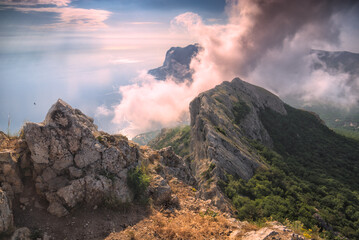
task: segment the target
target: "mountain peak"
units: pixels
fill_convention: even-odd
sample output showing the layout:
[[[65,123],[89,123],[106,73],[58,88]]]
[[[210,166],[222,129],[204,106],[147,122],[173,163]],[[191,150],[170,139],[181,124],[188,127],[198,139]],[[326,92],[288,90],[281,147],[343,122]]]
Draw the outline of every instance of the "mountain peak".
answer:
[[[167,51],[165,59],[163,66],[153,69],[149,70],[148,73],[153,76],[158,80],[164,80],[169,77],[173,78],[175,82],[182,82],[186,80],[192,81],[192,76],[193,72],[190,69],[190,65],[192,58],[196,56],[201,49],[199,44],[192,44],[185,47],[172,47]]]

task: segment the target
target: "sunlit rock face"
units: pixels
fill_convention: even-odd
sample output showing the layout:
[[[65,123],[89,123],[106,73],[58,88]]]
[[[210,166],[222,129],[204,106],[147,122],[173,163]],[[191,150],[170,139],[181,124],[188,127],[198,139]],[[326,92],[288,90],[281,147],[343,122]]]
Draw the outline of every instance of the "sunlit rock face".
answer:
[[[168,50],[166,54],[165,60],[162,66],[155,69],[152,69],[148,71],[149,74],[154,76],[157,80],[164,80],[167,78],[171,77],[175,82],[179,83],[188,80],[192,83],[192,76],[193,72],[190,68],[191,59],[196,56],[200,50],[200,46],[197,44],[192,44],[194,45],[189,45],[183,48],[179,47],[173,47]]]
[[[99,204],[107,196],[113,196],[122,202],[131,202],[133,197],[126,184],[127,169],[139,162],[139,153],[138,146],[129,142],[124,136],[118,135],[113,136],[97,130],[97,126],[93,124],[93,120],[85,115],[79,109],[74,109],[62,100],[58,100],[50,109],[43,123],[27,123],[24,127],[24,137],[31,154],[31,163],[33,167],[33,176],[38,194],[44,196],[49,202],[48,211],[54,215],[61,216],[68,214],[68,210],[79,204],[85,203],[91,205]]]
[[[256,152],[251,150],[250,141],[256,140],[268,146],[272,146],[272,141],[268,133],[261,122],[259,112],[268,108],[286,116],[286,111],[284,107],[284,103],[276,96],[264,89],[250,84],[239,79],[235,78],[232,82],[225,82],[206,92],[202,93],[190,103],[191,123],[191,141],[193,156],[194,156],[193,167],[198,181],[203,183],[199,186],[206,186],[202,188],[204,196],[214,199],[221,205],[223,200],[217,185],[218,179],[226,179],[226,173],[243,178],[247,180],[253,176],[256,169],[260,167],[265,167]],[[205,182],[206,182],[210,182],[207,187]]]

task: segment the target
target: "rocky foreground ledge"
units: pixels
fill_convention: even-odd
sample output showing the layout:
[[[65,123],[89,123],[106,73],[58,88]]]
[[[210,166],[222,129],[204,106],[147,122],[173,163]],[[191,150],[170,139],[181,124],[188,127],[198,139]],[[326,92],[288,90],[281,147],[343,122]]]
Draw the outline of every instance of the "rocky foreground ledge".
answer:
[[[215,206],[216,201],[201,199],[197,186],[188,163],[174,153],[171,146],[157,151],[146,147],[141,147],[121,135],[112,135],[99,131],[91,118],[59,99],[51,108],[43,123],[26,123],[19,137],[11,138],[0,131],[0,239],[39,239],[43,240],[56,239],[127,239],[207,239],[215,236],[215,239],[267,239],[273,235],[279,239],[304,239],[278,223],[272,223],[263,229],[250,224],[237,221],[232,217],[231,212],[222,212]],[[145,175],[139,177],[139,172]]]
[[[1,189],[0,194],[0,234],[6,235],[14,231],[12,208],[13,202],[22,209],[31,208],[46,209],[48,213],[60,217],[68,216],[72,211],[84,206],[94,208],[109,200],[117,205],[133,203],[136,195],[129,187],[127,183],[128,171],[140,166],[147,166],[157,160],[156,164],[161,165],[163,174],[168,172],[189,183],[192,178],[182,159],[174,154],[171,148],[155,151],[148,148],[141,148],[121,135],[112,135],[99,131],[91,118],[59,99],[50,109],[43,123],[26,123],[21,132],[20,139],[9,139],[5,134],[1,133],[0,172]],[[161,175],[153,173],[150,186],[145,194],[149,195],[157,203],[169,202],[173,199],[171,189]],[[170,166],[165,165],[170,162]]]

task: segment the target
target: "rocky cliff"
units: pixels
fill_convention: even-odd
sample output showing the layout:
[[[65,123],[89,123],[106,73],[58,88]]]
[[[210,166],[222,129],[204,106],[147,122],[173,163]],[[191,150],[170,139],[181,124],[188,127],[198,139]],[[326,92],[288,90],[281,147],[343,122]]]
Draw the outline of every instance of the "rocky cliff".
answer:
[[[100,203],[104,196],[112,195],[121,202],[131,202],[133,197],[126,184],[127,171],[141,160],[139,151],[136,145],[130,143],[122,136],[112,136],[98,131],[91,118],[87,117],[79,109],[74,109],[60,99],[50,109],[43,123],[27,123],[23,128],[25,140],[31,153],[30,163],[33,167],[32,176],[35,180],[37,193],[45,197],[49,202],[48,212],[60,216],[66,215],[70,209],[81,203],[95,205]]]
[[[286,112],[283,102],[276,96],[262,88],[255,86],[236,78],[230,82],[225,82],[206,92],[202,93],[190,103],[191,123],[191,143],[194,160],[194,170],[198,180],[202,182],[205,181],[208,185],[204,192],[207,197],[220,196],[219,191],[216,184],[219,179],[225,179],[227,173],[247,180],[251,178],[257,168],[265,166],[260,157],[256,152],[251,150],[249,141],[257,140],[268,146],[272,146],[272,141],[268,133],[262,123],[259,116],[259,112],[267,108],[286,116]]]
[[[178,179],[187,183],[194,182],[191,174],[181,157],[175,155],[171,147],[157,151],[146,147],[142,148],[121,135],[112,135],[99,131],[91,118],[59,99],[51,108],[42,123],[26,123],[22,129],[20,138],[10,138],[1,132],[0,165],[0,237],[12,233],[15,225],[33,226],[35,218],[41,217],[51,219],[50,214],[59,217],[70,215],[78,209],[96,209],[100,206],[105,207],[124,206],[145,201],[150,197],[154,204],[168,204],[177,200],[168,184],[168,176]],[[31,233],[27,228],[14,232],[14,236]],[[42,220],[38,219],[39,225]],[[53,226],[49,229],[54,231]]]
[[[164,80],[169,77],[173,78],[174,82],[183,82],[186,80],[192,81],[192,76],[193,72],[190,68],[191,59],[196,56],[200,49],[200,47],[197,43],[192,45],[189,45],[183,48],[179,47],[173,47],[168,50],[166,54],[165,60],[162,66],[158,68],[149,70],[148,73],[154,76],[158,80]]]

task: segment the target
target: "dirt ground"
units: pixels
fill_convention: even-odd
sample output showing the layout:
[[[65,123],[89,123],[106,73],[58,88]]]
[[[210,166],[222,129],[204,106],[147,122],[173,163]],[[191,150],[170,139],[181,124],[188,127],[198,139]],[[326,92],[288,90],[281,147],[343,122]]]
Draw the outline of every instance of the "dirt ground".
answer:
[[[103,239],[113,232],[119,232],[128,227],[134,225],[151,214],[151,209],[148,207],[134,205],[132,206],[127,206],[114,210],[109,209],[102,206],[91,208],[84,206],[79,206],[75,209],[67,216],[59,218],[50,214],[46,211],[47,205],[46,200],[40,198],[34,194],[35,190],[32,184],[26,181],[23,194],[15,200],[13,208],[15,227],[28,227],[32,233],[32,237],[42,237],[46,236],[50,239],[77,240],[92,240]]]

